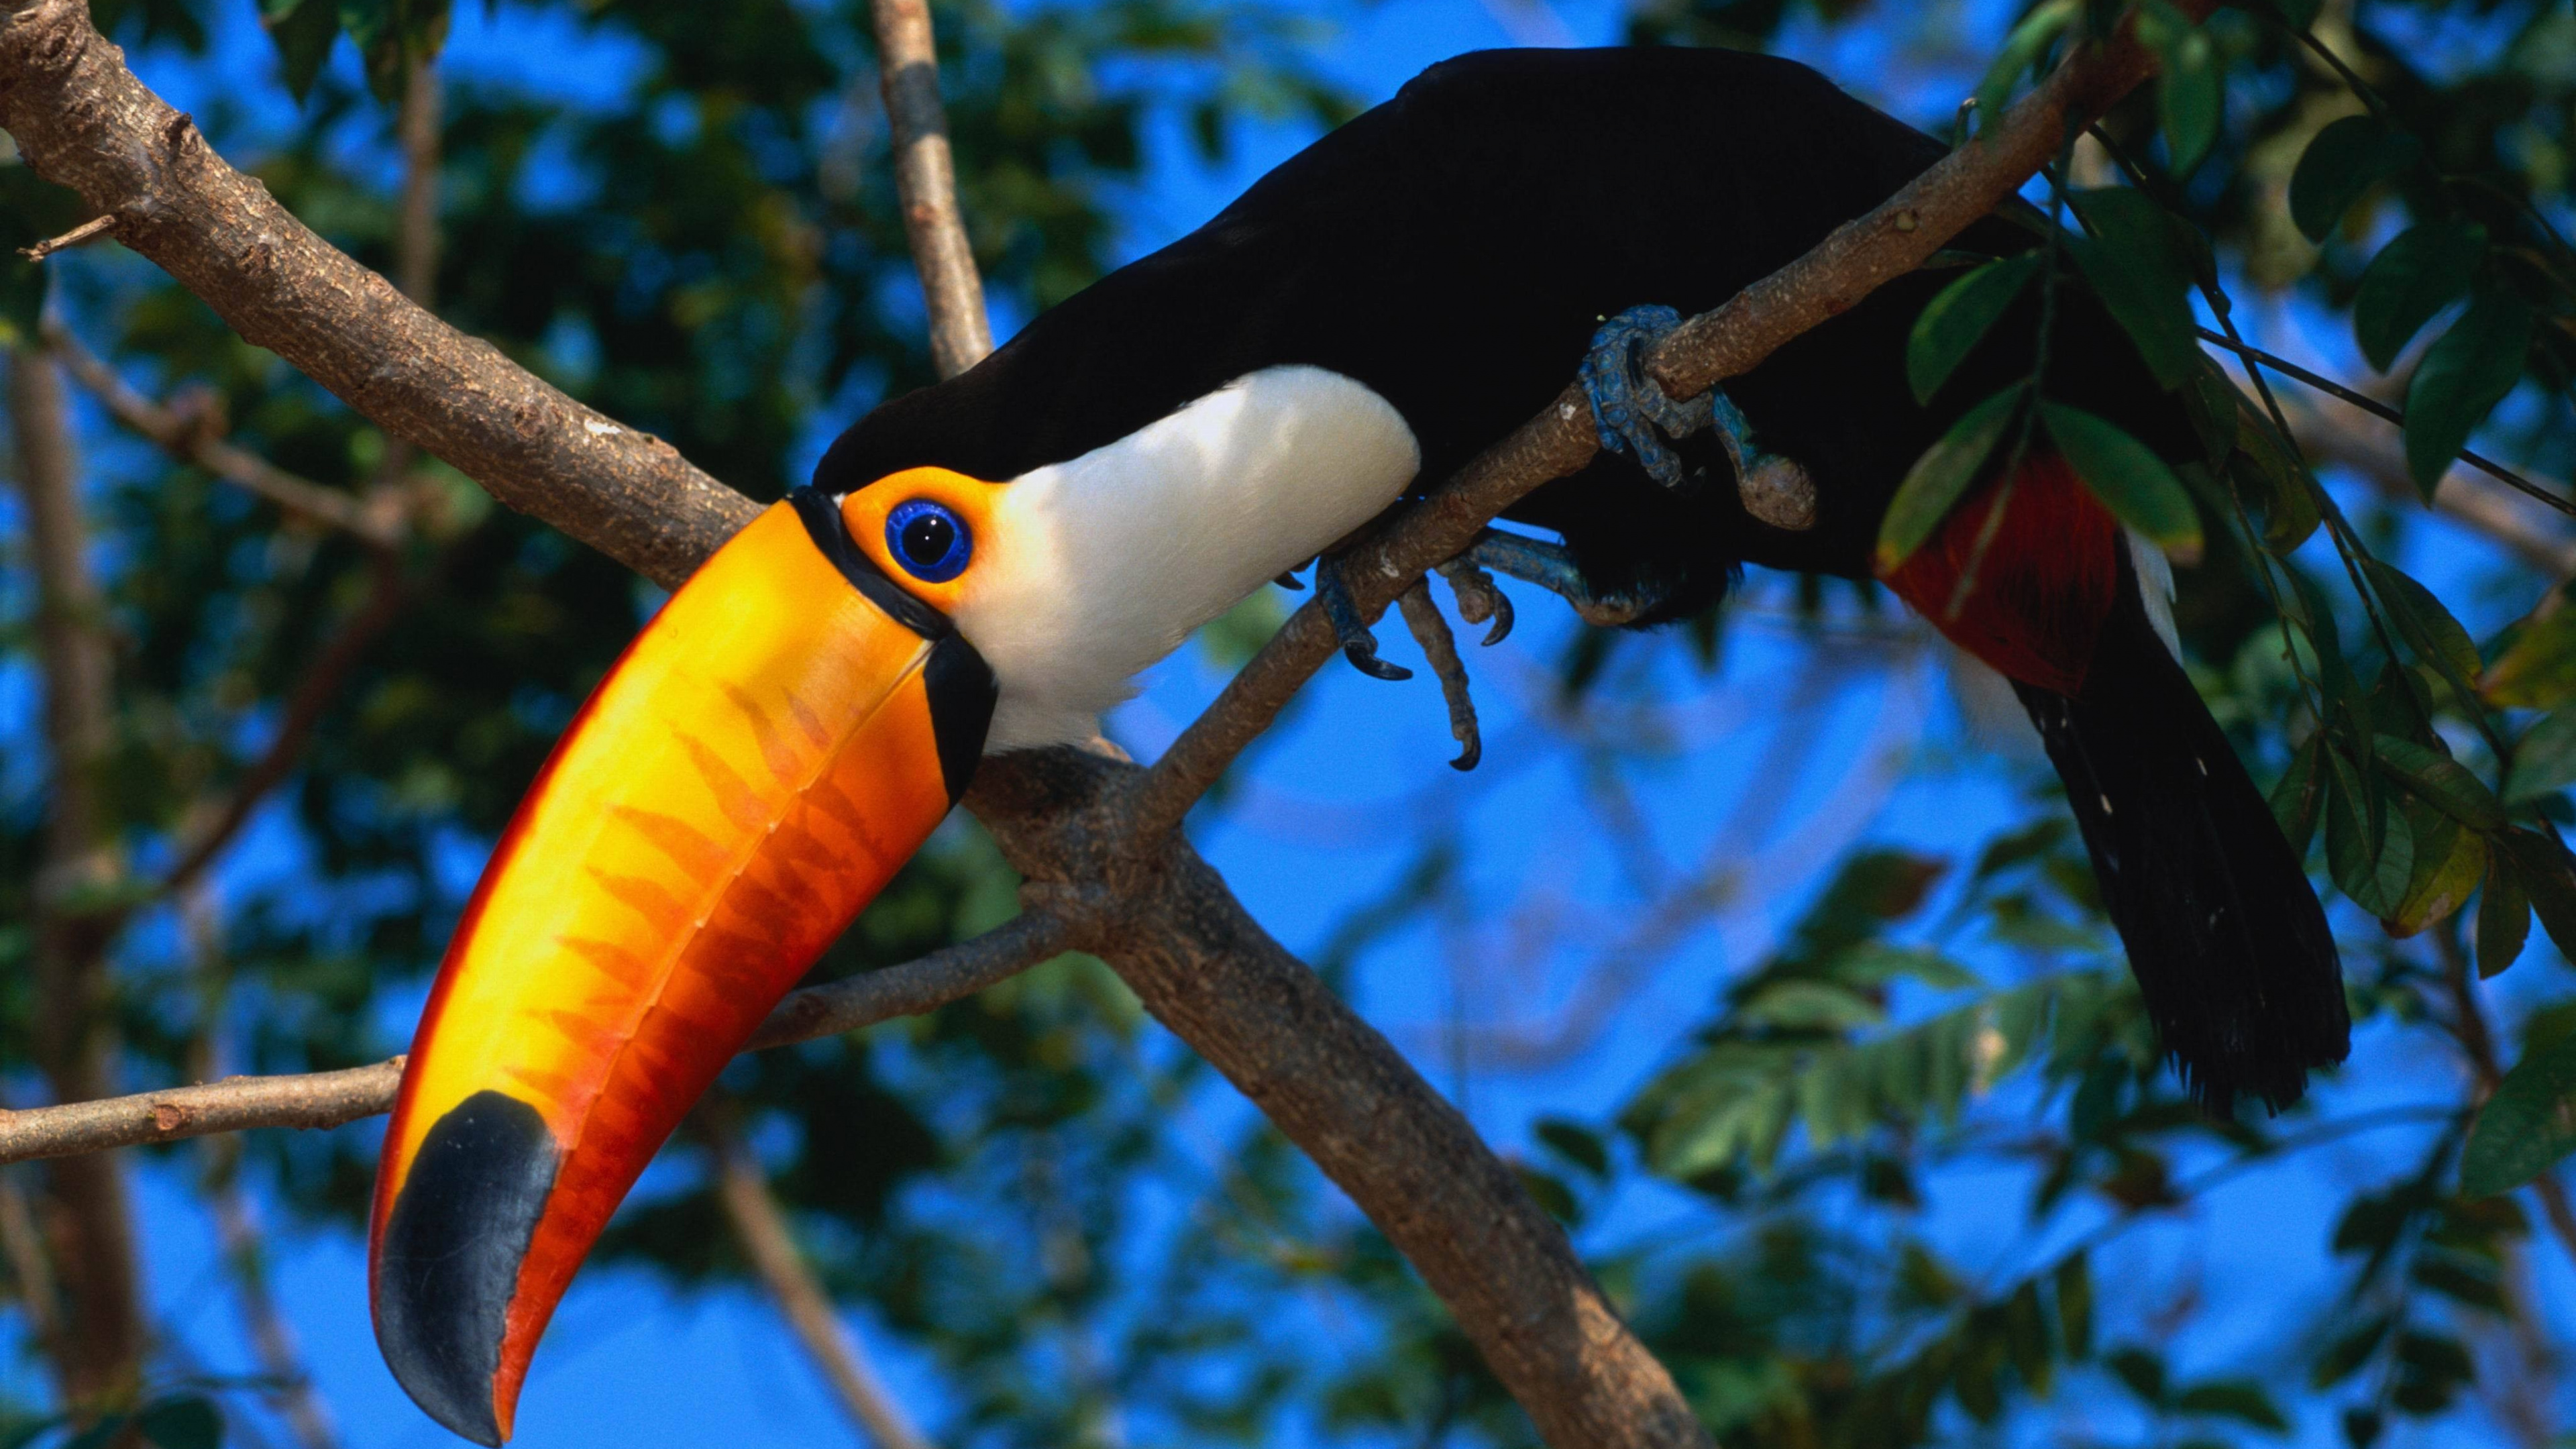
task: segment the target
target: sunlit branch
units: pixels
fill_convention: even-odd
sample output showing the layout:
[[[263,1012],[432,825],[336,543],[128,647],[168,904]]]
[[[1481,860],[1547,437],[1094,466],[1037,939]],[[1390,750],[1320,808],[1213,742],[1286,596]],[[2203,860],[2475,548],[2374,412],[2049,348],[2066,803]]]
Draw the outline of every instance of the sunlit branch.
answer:
[[[939,86],[936,51],[927,0],[871,0],[883,97],[889,119],[899,201],[929,316],[933,365],[942,378],[962,372],[990,352],[993,345],[981,282],[956,198],[954,163]]]

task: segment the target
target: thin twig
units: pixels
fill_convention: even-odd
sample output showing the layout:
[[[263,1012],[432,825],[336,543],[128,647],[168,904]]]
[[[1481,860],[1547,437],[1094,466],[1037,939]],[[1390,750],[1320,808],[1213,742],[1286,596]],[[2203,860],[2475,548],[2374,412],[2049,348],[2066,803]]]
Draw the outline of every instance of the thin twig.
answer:
[[[231,1078],[201,1085],[0,1113],[0,1163],[65,1157],[259,1127],[327,1128],[390,1111],[400,1082],[403,1057],[332,1072]],[[991,932],[902,965],[793,993],[780,1003],[746,1049],[757,1049],[851,1031],[891,1018],[927,1011],[1059,954],[1070,933],[1063,922],[1045,911],[1026,911]]]
[[[932,1449],[929,1442],[893,1395],[837,1312],[800,1248],[761,1167],[720,1112],[702,1108],[697,1115],[700,1135],[707,1141],[717,1164],[717,1195],[737,1238],[763,1283],[846,1410],[880,1449]]]
[[[2402,428],[2406,417],[2401,410],[2270,353],[2207,327],[2195,328],[2202,340],[2259,363]],[[2488,474],[2560,512],[2576,517],[2576,503],[2558,496],[2520,474],[2465,447],[2458,454],[2459,460]]]
[[[392,548],[400,541],[399,523],[383,517],[353,496],[308,480],[222,440],[223,427],[207,408],[186,412],[154,402],[127,384],[107,363],[90,351],[61,323],[49,318],[42,331],[48,347],[87,391],[94,395],[120,423],[182,461],[192,463],[298,516],[349,533],[376,549]]]
[[[32,246],[20,249],[21,255],[32,261],[40,262],[56,253],[81,246],[109,233],[116,224],[116,218],[111,214],[98,216],[58,236],[42,240]]]

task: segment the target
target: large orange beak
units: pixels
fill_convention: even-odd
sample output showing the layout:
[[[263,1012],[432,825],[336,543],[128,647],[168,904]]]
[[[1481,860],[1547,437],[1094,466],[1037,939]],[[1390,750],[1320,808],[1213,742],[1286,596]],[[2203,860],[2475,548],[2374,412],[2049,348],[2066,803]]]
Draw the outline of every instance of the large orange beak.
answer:
[[[939,613],[897,587],[850,542],[837,507],[803,489],[747,526],[670,599],[586,704],[517,811],[464,914],[424,1011],[382,1153],[372,1221],[371,1296],[379,1343],[394,1374],[424,1411],[458,1434],[490,1446],[504,1442],[532,1350],[579,1263],[655,1151],[769,1011],[942,820],[980,754],[996,691],[989,669]]]

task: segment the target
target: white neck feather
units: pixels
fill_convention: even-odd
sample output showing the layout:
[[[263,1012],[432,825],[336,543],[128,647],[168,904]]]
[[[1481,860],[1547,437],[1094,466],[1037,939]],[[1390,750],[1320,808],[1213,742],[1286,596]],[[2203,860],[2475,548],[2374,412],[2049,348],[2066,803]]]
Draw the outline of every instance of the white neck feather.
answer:
[[[1346,376],[1315,367],[1285,365],[1249,374],[1120,440],[1070,461],[1031,471],[1004,487],[954,620],[995,671],[1001,689],[987,752],[1082,740],[1097,733],[1100,713],[1133,693],[1131,678],[1244,597],[1364,523],[1393,502],[1419,469],[1419,448],[1399,413],[1378,394]]]

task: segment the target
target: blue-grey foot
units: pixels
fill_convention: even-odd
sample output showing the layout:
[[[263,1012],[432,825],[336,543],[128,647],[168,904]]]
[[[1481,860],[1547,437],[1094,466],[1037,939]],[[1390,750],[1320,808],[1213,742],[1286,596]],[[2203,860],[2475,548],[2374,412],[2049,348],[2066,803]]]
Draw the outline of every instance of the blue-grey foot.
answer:
[[[1684,401],[1675,401],[1644,371],[1642,358],[1682,323],[1678,312],[1668,306],[1635,306],[1604,322],[1596,332],[1580,374],[1604,450],[1630,453],[1657,483],[1672,490],[1697,483],[1668,442],[1713,425],[1733,467],[1743,503],[1755,518],[1779,528],[1804,529],[1815,519],[1815,488],[1805,469],[1794,460],[1762,449],[1747,418],[1720,387]]]
[[[1489,528],[1482,531],[1473,545],[1442,568],[1444,573],[1453,568],[1487,569],[1539,586],[1565,599],[1585,622],[1603,626],[1629,624],[1654,612],[1669,595],[1654,588],[1603,591],[1595,589],[1585,578],[1569,551],[1561,546]]]
[[[1363,673],[1380,680],[1399,681],[1411,678],[1411,670],[1378,658],[1376,638],[1360,616],[1342,575],[1340,557],[1327,555],[1318,559],[1314,573],[1316,593],[1348,662]]]
[[[1474,562],[1469,552],[1437,566],[1437,570],[1450,585],[1463,621],[1472,625],[1491,621],[1491,626],[1482,643],[1486,648],[1498,644],[1508,637],[1514,627],[1515,617],[1510,599],[1499,590],[1488,573]]]

